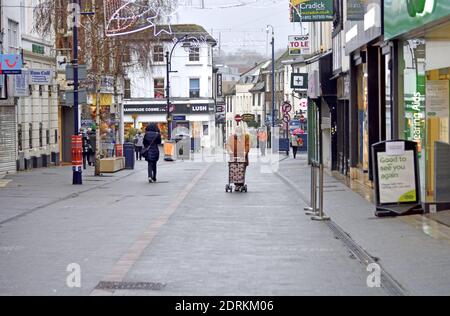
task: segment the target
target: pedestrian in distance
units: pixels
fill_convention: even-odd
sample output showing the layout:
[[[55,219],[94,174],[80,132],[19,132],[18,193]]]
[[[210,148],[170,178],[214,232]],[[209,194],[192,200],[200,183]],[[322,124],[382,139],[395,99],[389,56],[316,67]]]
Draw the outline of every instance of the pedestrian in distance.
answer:
[[[262,157],[263,155],[263,158],[266,154],[267,143],[268,137],[266,130],[263,128],[259,130],[258,135],[259,145]]]
[[[136,157],[136,160],[138,160],[142,161],[142,152],[144,145],[144,135],[140,132],[135,136],[134,141]]]
[[[146,133],[143,142],[144,148],[141,155],[145,158],[148,163],[148,177],[149,183],[153,183],[157,181],[157,164],[160,158],[159,146],[162,142],[161,133],[156,123],[151,123],[146,129]]]
[[[295,160],[298,152],[299,143],[299,140],[297,135],[292,134],[291,137],[291,146],[293,150],[293,155]]]
[[[88,161],[90,166],[95,166],[96,160],[97,141],[96,136],[96,130],[92,130],[92,128],[89,132],[89,144],[90,144],[88,152],[89,152],[89,159]]]

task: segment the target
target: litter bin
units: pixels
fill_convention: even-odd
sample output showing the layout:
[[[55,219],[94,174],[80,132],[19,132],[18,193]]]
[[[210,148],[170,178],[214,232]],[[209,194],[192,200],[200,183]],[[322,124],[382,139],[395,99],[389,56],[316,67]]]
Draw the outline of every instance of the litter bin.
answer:
[[[123,146],[123,153],[125,157],[125,169],[132,170],[134,170],[135,164],[135,151],[134,144],[132,143],[125,143]]]

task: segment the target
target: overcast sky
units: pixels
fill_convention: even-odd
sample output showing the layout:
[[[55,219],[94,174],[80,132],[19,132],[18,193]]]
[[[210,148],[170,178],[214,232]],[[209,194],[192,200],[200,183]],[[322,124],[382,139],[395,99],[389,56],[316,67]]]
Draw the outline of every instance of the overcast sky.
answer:
[[[221,48],[226,51],[234,51],[240,48],[243,49],[255,50],[266,55],[267,47],[267,38],[266,25],[270,24],[274,26],[276,39],[275,40],[277,50],[287,48],[288,38],[289,35],[295,35],[300,33],[300,24],[289,23],[289,0],[223,0],[219,1],[215,0],[204,0],[205,9],[200,9],[202,2],[201,0],[185,0],[183,4],[187,5],[180,8],[173,23],[193,23],[201,25],[218,40],[221,39]],[[239,3],[248,3],[247,5],[232,7]],[[232,8],[225,8],[230,5]]]

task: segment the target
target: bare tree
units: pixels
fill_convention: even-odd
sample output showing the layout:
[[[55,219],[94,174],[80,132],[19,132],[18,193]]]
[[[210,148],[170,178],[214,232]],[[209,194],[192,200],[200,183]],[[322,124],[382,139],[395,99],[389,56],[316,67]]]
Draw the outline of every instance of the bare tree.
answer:
[[[90,86],[95,88],[96,108],[96,149],[96,163],[95,174],[99,176],[101,155],[100,146],[100,111],[101,87],[102,79],[106,74],[114,78],[115,96],[118,82],[123,80],[126,75],[126,67],[138,66],[144,70],[152,70],[152,51],[154,46],[158,41],[157,36],[150,36],[154,33],[152,28],[125,36],[107,36],[106,27],[111,16],[105,16],[105,0],[83,0],[81,9],[82,15],[79,31],[79,62],[87,65]],[[46,37],[53,37],[57,51],[69,51],[73,49],[72,42],[67,35],[70,30],[67,21],[69,13],[67,9],[72,0],[40,0],[35,8],[35,16],[34,27],[37,32]],[[166,16],[172,13],[177,4],[177,0],[144,0],[132,2],[137,15],[142,10],[152,15],[154,24],[164,22]],[[138,19],[132,19],[129,25],[130,29],[139,27],[138,23],[143,23]],[[123,0],[109,0],[113,2],[121,2]],[[143,19],[144,23],[149,20]],[[82,14],[88,12],[91,14]],[[118,23],[122,23],[120,19]]]

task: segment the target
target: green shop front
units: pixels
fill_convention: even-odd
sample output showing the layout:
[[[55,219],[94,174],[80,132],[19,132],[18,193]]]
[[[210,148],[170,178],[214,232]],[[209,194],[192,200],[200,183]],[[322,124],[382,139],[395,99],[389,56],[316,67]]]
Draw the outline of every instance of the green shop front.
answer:
[[[392,100],[391,112],[389,116],[392,126],[392,132],[391,139],[400,138],[418,142],[422,200],[425,202],[427,211],[436,211],[450,209],[450,134],[449,130],[450,118],[450,0],[412,0],[408,1],[384,0],[384,17],[386,47],[391,51],[391,62],[386,64],[386,72],[390,77],[390,91],[386,96]]]

